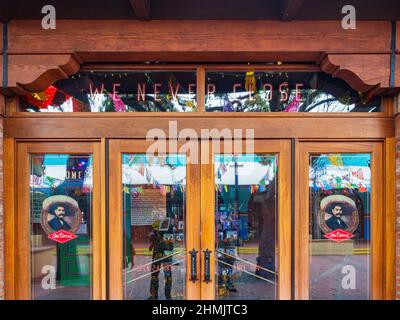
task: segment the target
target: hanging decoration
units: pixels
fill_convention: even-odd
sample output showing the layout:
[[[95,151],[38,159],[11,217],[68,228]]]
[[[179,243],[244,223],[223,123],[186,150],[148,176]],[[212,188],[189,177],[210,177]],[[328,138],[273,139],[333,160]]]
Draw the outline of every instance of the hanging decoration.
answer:
[[[264,185],[259,185],[259,190],[257,191],[262,192],[264,192],[266,190],[266,186]]]
[[[25,96],[26,100],[33,105],[39,108],[40,109],[47,109],[49,105],[51,105],[53,101],[55,94],[57,90],[54,86],[51,86],[42,92],[36,93],[32,93]]]
[[[350,92],[348,92],[342,96],[338,98],[338,101],[342,104],[348,106],[352,104],[353,102],[352,103],[352,98],[350,94]]]
[[[50,177],[45,175],[42,176],[30,175],[30,186],[37,188],[50,187],[54,189],[62,183],[62,180],[55,178]]]
[[[343,166],[343,160],[341,155],[335,154],[333,154],[328,156],[328,159],[331,164],[335,166]]]
[[[138,171],[144,178],[145,175],[145,167],[143,163],[142,163]]]
[[[217,169],[217,173],[216,175],[220,181],[222,179],[222,175],[228,170],[227,167],[227,165],[225,163],[221,162],[219,168]]]
[[[232,103],[226,95],[224,98],[223,112],[234,112],[235,110],[235,109]]]
[[[167,192],[164,186],[165,185],[160,185],[159,188],[161,195],[166,196]]]
[[[250,92],[252,92],[255,94],[257,94],[256,80],[254,72],[246,72],[245,81],[245,89]]]
[[[359,184],[358,189],[359,192],[363,193],[368,192],[368,189],[364,186],[361,184]]]
[[[346,189],[350,189],[357,190],[360,192],[366,192],[370,190],[370,178],[365,178],[365,172],[363,172],[362,179],[352,176],[350,180],[348,179],[349,175],[337,171],[335,172],[330,172],[325,175],[320,177],[316,177],[310,176],[310,186],[315,190],[319,189],[324,190]]]
[[[359,96],[359,98],[362,104],[365,105],[369,103],[373,97],[372,90],[369,92],[364,93],[362,92],[358,92]]]
[[[114,105],[115,111],[118,112],[125,112],[125,105],[120,97],[115,93],[114,94],[108,93],[108,95],[112,101]]]
[[[73,112],[81,112],[88,111],[87,109],[87,105],[84,103],[76,99],[72,98],[72,102]]]
[[[129,158],[128,165],[130,167],[132,167],[135,163],[136,165],[136,156],[135,154],[131,154]]]
[[[295,96],[288,105],[283,111],[286,112],[298,112],[299,107],[300,107],[302,99],[298,97]]]
[[[353,176],[361,180],[365,179],[364,178],[362,169],[361,168],[355,171],[352,171],[352,176]]]

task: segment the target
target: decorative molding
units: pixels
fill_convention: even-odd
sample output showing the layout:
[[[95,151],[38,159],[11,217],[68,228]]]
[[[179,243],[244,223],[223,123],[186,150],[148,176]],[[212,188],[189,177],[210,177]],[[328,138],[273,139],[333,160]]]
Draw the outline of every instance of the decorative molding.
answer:
[[[29,92],[35,92],[42,91],[58,80],[65,79],[79,71],[82,60],[77,55],[67,54],[62,55],[9,55],[9,70],[8,89],[0,89],[3,94],[9,95],[14,94],[23,95]],[[390,54],[335,54],[323,56],[320,62],[321,70],[345,81],[355,90],[361,92],[368,92],[372,90],[376,94],[390,90],[389,80],[390,76]],[[395,88],[400,88],[400,64],[397,64],[396,69]],[[0,60],[0,70],[2,69]]]
[[[69,55],[9,55],[9,71],[8,88],[4,94],[15,94],[22,95],[28,92],[37,92],[42,91],[52,84],[56,81],[61,79],[65,79],[79,71],[81,62],[77,56],[67,54]]]
[[[325,72],[345,81],[355,90],[361,92],[367,92],[373,90],[375,94],[390,88],[389,82],[390,76],[390,54],[357,54],[345,55],[335,54],[333,55],[326,55],[321,62],[321,69]],[[396,77],[396,86],[400,85],[398,77]]]

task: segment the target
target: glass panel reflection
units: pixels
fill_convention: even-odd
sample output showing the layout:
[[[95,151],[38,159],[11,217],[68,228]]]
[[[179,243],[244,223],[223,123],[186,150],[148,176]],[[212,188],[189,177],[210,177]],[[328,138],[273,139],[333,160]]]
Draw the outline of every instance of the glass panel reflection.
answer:
[[[124,223],[124,298],[137,300],[144,299],[184,299],[185,295],[186,263],[185,258],[185,237],[186,165],[186,155],[150,156],[143,154],[123,154],[122,163],[123,201]]]
[[[32,299],[91,299],[92,269],[92,239],[91,228],[92,206],[92,169],[93,163],[91,155],[45,154],[30,156],[30,199],[31,233],[31,277]]]
[[[217,291],[216,296],[220,299],[276,299],[278,282],[277,249],[277,193],[277,156],[264,154],[251,154],[247,155],[215,155],[215,175],[216,209],[215,213],[216,233],[215,237],[217,257],[216,274]]]
[[[342,80],[321,72],[291,72],[215,71],[208,71],[206,75],[205,100],[206,111],[211,112],[380,112],[381,97],[355,91],[346,83]]]
[[[41,92],[30,93],[20,98],[21,111],[33,112],[189,112],[196,111],[196,73],[192,71],[122,71],[96,72],[82,71],[67,79],[59,80]]]
[[[310,246],[311,250],[310,265],[310,299],[339,300],[364,300],[370,298],[370,218],[371,172],[370,165],[371,159],[370,154],[321,154],[310,156],[309,178],[310,198]]]

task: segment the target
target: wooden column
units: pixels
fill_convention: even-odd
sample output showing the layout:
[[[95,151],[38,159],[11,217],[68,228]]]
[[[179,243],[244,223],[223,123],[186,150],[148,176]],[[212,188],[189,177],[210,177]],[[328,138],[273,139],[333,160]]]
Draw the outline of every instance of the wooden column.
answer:
[[[396,276],[395,282],[396,290],[396,299],[400,299],[400,244],[400,95],[398,95],[395,100],[396,101],[395,108],[396,115],[395,122],[395,150],[393,150],[395,157],[395,170],[396,174],[395,179],[395,197],[396,219],[396,226],[395,224],[396,232],[396,259],[396,268],[395,272]]]
[[[4,199],[3,176],[4,178],[3,169],[3,117],[5,106],[5,101],[4,96],[0,94],[0,300],[4,299],[4,247],[5,249],[4,242]]]

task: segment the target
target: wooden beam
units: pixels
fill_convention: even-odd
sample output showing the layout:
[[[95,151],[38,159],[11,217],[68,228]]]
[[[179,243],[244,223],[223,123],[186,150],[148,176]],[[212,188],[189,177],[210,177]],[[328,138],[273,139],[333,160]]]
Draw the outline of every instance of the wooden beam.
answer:
[[[57,118],[50,115],[34,115],[26,113],[26,115],[4,118],[4,136],[8,137],[34,139],[63,138],[67,136],[72,139],[81,138],[97,138],[101,137],[112,138],[145,138],[149,130],[154,128],[156,122],[158,128],[168,133],[170,121],[177,121],[178,128],[192,128],[201,137],[201,129],[212,128],[219,130],[229,127],[239,128],[243,130],[250,129],[255,130],[255,138],[269,138],[273,139],[292,138],[317,139],[323,137],[329,139],[348,139],[350,131],[353,139],[379,139],[394,136],[394,122],[392,117],[368,118],[372,115],[366,112],[364,116],[347,114],[326,117],[302,114],[292,116],[288,115],[282,116],[269,114],[248,119],[242,116],[230,117],[223,115],[219,117],[202,116],[182,117],[175,116],[163,117],[152,114],[146,117],[126,114],[120,115],[96,115],[92,113],[86,115],[80,114],[57,115]],[[331,126],[336,121],[341,125]],[[357,130],[355,130],[355,124],[357,124]],[[330,128],[328,134],[326,128]]]
[[[99,22],[90,20],[57,20],[57,29],[50,32],[41,28],[41,20],[12,20],[9,24],[9,54],[63,54],[76,52],[80,55],[90,53],[94,60],[94,55],[104,54],[156,52],[173,56],[177,53],[191,54],[193,59],[200,53],[216,53],[225,52],[225,59],[229,59],[229,54],[236,53],[244,54],[261,52],[268,53],[296,53],[300,52],[327,53],[390,53],[391,25],[389,21],[358,21],[356,30],[344,32],[339,21],[293,21],[289,23],[280,21],[260,20],[199,20],[195,21],[183,20],[168,21],[162,20],[153,20],[146,22],[131,20],[113,20],[101,21],[101,32],[99,32]],[[374,39],[373,47],[366,45]]]
[[[294,19],[299,10],[303,3],[303,0],[281,0],[281,20],[285,21],[289,21]]]
[[[150,0],[129,0],[134,12],[139,20],[150,20]]]

